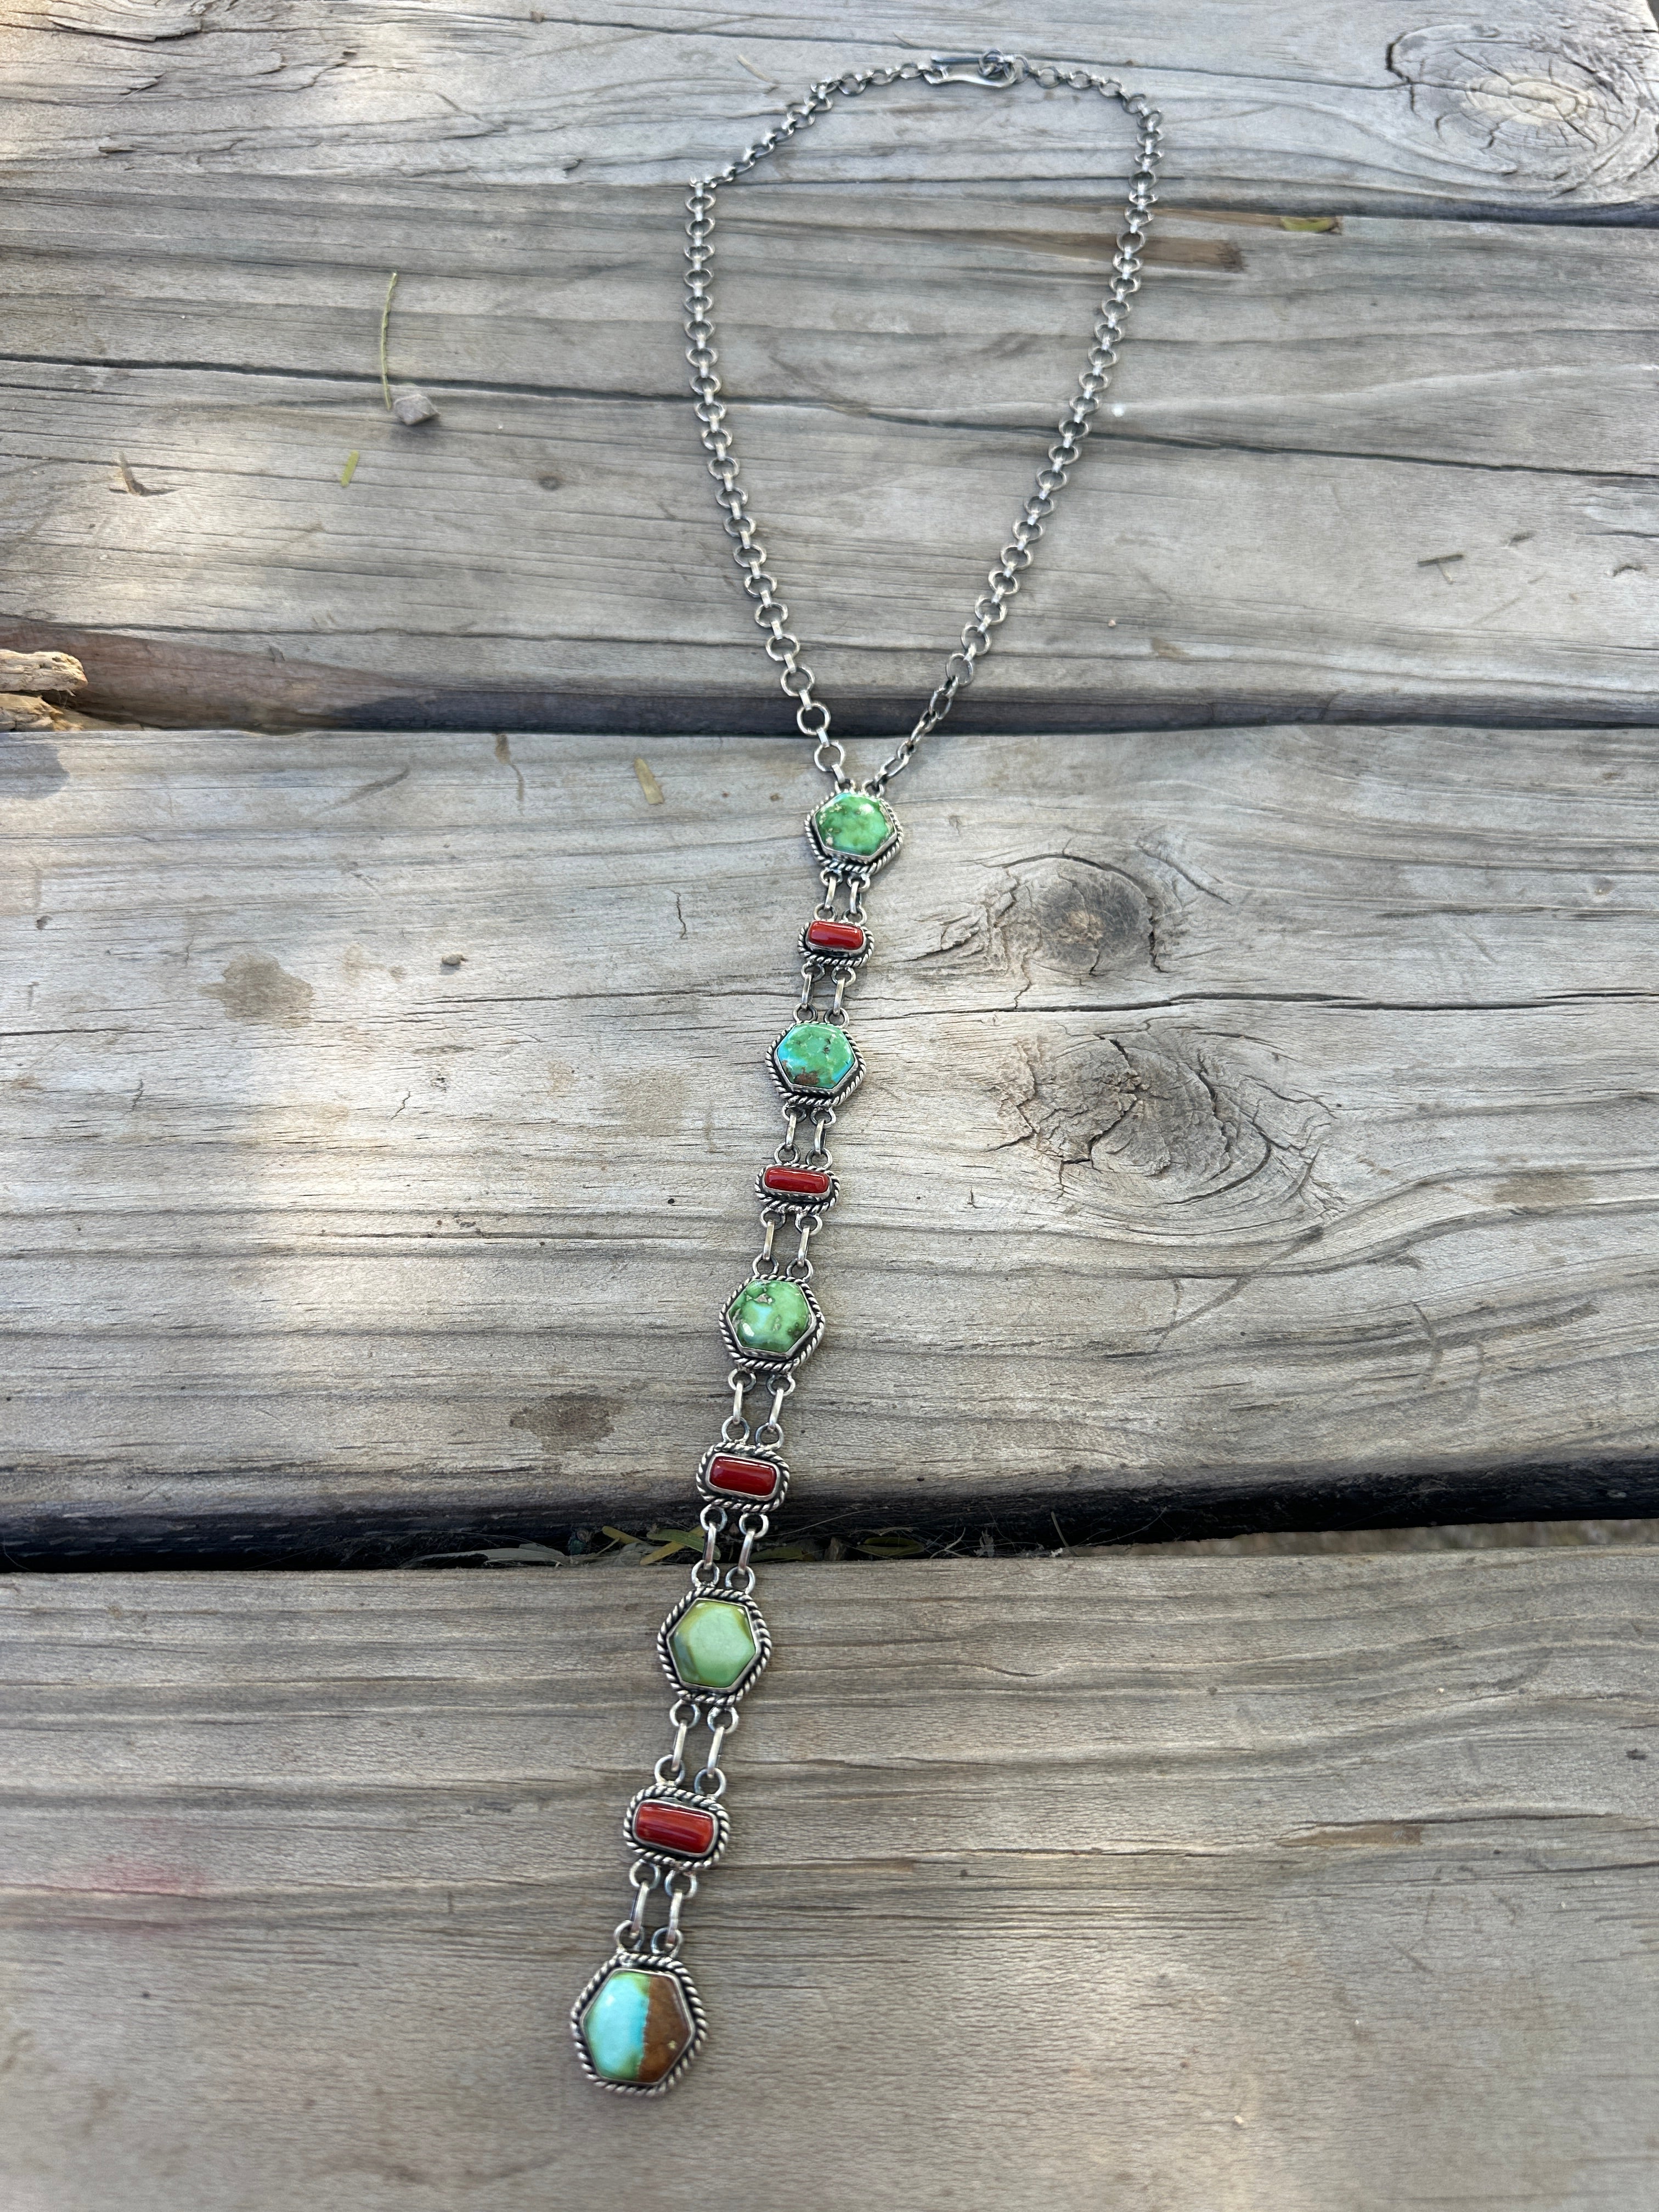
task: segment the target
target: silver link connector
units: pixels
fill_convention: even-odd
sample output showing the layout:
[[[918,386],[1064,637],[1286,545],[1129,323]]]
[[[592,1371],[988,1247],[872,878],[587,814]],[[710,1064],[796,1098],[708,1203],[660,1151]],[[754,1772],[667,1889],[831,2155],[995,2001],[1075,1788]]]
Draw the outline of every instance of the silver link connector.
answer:
[[[921,81],[931,87],[951,83],[975,83],[994,88],[1006,88],[1017,83],[1030,67],[1021,58],[1006,56],[994,49],[978,54],[935,55],[921,70]]]

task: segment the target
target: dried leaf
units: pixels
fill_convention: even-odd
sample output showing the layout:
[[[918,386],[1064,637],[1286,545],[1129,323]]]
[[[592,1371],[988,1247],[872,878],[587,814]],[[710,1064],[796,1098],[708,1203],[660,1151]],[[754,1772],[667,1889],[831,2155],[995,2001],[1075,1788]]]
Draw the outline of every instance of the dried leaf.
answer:
[[[878,1559],[895,1559],[924,1554],[928,1547],[921,1539],[908,1532],[888,1529],[856,1543],[856,1549],[868,1557]]]

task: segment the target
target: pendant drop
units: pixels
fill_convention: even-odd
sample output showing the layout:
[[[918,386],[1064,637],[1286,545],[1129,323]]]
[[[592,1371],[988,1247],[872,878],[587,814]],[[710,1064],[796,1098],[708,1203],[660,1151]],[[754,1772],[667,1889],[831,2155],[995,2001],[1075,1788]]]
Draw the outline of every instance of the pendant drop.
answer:
[[[579,2058],[587,2077],[599,2086],[625,2094],[652,2096],[672,2087],[700,2050],[707,2036],[707,2015],[688,1970],[671,1956],[618,1949],[586,1984],[572,2009],[571,2022]]]

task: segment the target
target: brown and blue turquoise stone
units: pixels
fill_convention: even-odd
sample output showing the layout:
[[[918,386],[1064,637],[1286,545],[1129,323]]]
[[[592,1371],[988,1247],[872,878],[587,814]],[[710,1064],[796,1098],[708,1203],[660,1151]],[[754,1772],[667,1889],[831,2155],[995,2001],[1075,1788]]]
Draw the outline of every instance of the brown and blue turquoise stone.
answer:
[[[696,2028],[681,1986],[675,1975],[638,1967],[617,1966],[611,1970],[580,2014],[580,2034],[595,2071],[603,2081],[648,2087],[661,2081],[692,2043]]]
[[[732,1689],[753,1666],[760,1652],[753,1626],[744,1607],[726,1600],[703,1597],[690,1605],[668,1634],[676,1673],[685,1687],[725,1691]]]
[[[820,1021],[803,1021],[790,1028],[774,1048],[774,1057],[781,1075],[793,1090],[829,1095],[838,1090],[853,1073],[856,1065],[854,1048],[846,1031],[835,1024]]]
[[[727,1314],[735,1339],[743,1350],[766,1358],[787,1358],[807,1337],[815,1325],[815,1316],[801,1286],[781,1277],[775,1279],[753,1279],[742,1287],[728,1306]]]
[[[878,854],[896,835],[896,824],[884,805],[874,798],[860,791],[841,792],[816,809],[812,819],[819,839],[828,850],[854,858],[870,859]]]

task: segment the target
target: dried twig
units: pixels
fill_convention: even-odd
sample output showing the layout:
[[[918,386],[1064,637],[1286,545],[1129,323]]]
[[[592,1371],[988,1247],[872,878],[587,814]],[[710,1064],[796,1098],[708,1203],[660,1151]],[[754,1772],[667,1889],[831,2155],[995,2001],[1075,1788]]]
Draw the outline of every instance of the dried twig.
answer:
[[[388,368],[388,327],[392,296],[398,281],[398,272],[392,271],[386,289],[379,329],[379,368],[384,402],[387,412],[392,411],[393,405],[389,382]]]
[[[408,428],[438,419],[439,410],[425,393],[415,388],[404,392],[393,400],[389,379],[388,354],[389,319],[394,292],[400,277],[395,270],[390,276],[384,298],[379,331],[379,368],[384,404],[398,422]]]
[[[131,495],[146,497],[169,495],[172,488],[161,488],[144,485],[136,477],[125,456],[117,455],[116,462],[121,481],[119,485],[108,487],[112,491],[119,490]]]

